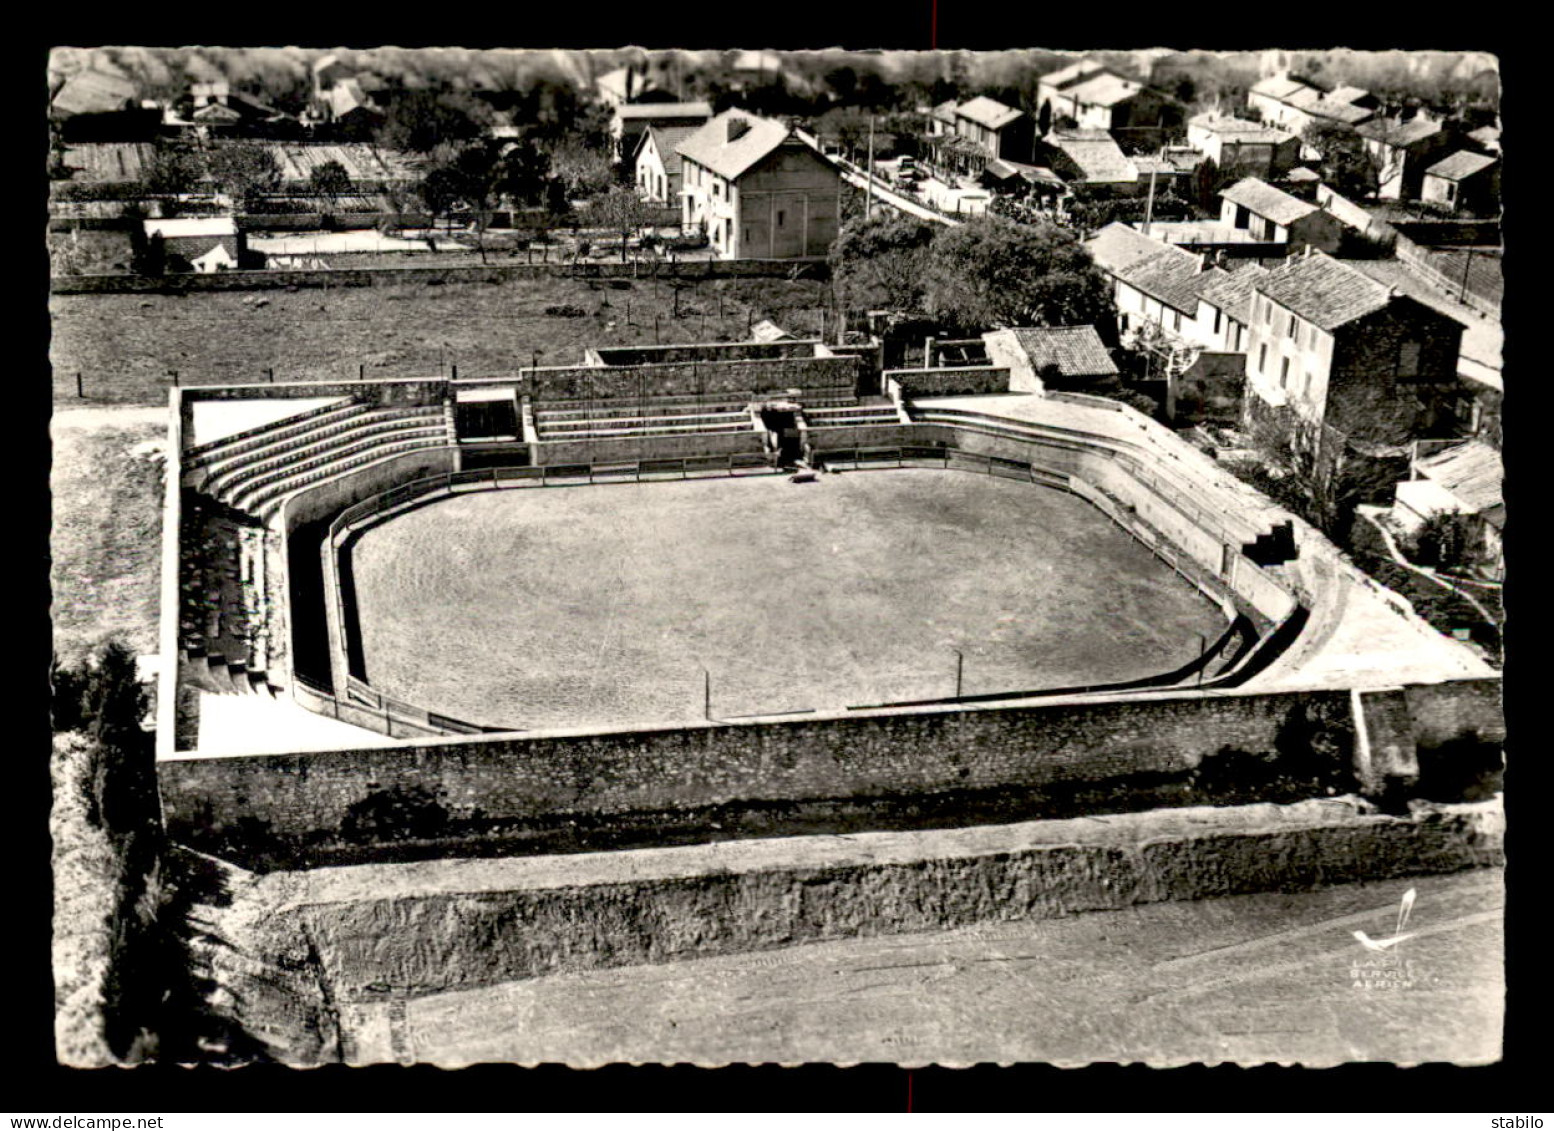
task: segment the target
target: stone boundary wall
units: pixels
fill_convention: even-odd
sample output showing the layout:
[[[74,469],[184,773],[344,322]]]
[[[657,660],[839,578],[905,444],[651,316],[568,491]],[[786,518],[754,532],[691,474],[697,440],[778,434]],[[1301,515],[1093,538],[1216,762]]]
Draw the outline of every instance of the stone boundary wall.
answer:
[[[969,366],[963,367],[885,370],[881,379],[888,385],[893,381],[904,396],[910,398],[997,394],[1010,392],[1010,368],[1001,366]]]
[[[704,808],[736,803],[791,802],[1095,782],[1144,774],[1180,774],[1223,749],[1264,757],[1280,757],[1292,729],[1317,723],[1352,734],[1353,718],[1347,690],[1259,694],[1172,694],[1134,700],[1090,699],[996,708],[936,708],[913,714],[832,715],[785,721],[439,741],[343,751],[166,760],[159,766],[164,809],[171,835],[187,842],[205,835],[212,813],[227,825],[251,822],[284,840],[339,829],[349,809],[379,791],[418,785],[439,797],[453,820],[522,821]]]
[[[820,390],[843,387],[856,390],[863,362],[855,356],[809,356],[730,360],[715,358],[702,362],[687,360],[618,368],[595,366],[548,367],[523,371],[536,406],[543,406],[546,402],[620,399],[630,400],[645,396],[692,396],[708,394],[782,392],[791,388]]]
[[[587,350],[588,360],[604,366],[633,366],[694,361],[713,362],[791,358],[811,358],[816,356],[817,339],[771,342],[693,343],[647,346],[594,347]]]
[[[824,261],[759,260],[699,260],[695,261],[636,263],[585,262],[581,263],[517,263],[461,266],[364,268],[331,270],[252,270],[192,273],[153,277],[125,274],[62,275],[51,278],[51,293],[58,295],[262,290],[295,287],[357,287],[414,284],[498,283],[524,278],[676,278],[689,280],[723,278],[827,278],[827,269]]]

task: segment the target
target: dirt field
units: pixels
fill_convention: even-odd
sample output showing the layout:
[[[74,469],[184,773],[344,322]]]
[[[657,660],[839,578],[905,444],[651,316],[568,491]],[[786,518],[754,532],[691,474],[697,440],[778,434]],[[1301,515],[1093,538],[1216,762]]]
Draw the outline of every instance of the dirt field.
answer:
[[[56,413],[51,428],[53,442],[51,550],[55,646],[62,659],[74,660],[106,637],[118,635],[140,654],[157,651],[162,484],[161,464],[151,448],[164,445],[167,433],[166,412],[88,410]]]
[[[620,289],[579,279],[536,278],[497,284],[400,285],[396,286],[163,295],[52,296],[54,393],[58,405],[164,403],[173,370],[184,385],[257,383],[273,368],[276,381],[355,380],[361,372],[374,379],[435,376],[456,365],[461,377],[512,374],[519,366],[576,364],[588,345],[651,344],[656,337],[665,342],[744,339],[748,323],[770,317],[794,333],[817,332],[826,283],[778,280],[716,280],[688,285],[676,300],[668,282],[632,281]],[[565,305],[582,309],[582,317],[547,316],[544,308]],[[85,399],[77,398],[76,373],[82,373]]]
[[[1081,685],[1153,674],[1183,663],[1225,627],[1221,610],[1088,503],[1053,490],[957,471],[897,470],[831,475],[804,487],[773,477],[487,492],[433,503],[365,533],[351,555],[368,679],[384,693],[469,721],[524,728],[700,719],[707,669],[715,718],[954,695],[957,648],[964,654],[965,693]]]
[[[490,1061],[565,1062],[578,1067],[618,1061],[702,1064],[838,1062],[927,1063],[1144,1061],[1158,1065],[1280,1062],[1324,1067],[1348,1061],[1489,1063],[1499,1057],[1505,994],[1501,872],[1487,869],[1453,875],[1336,886],[1309,893],[1250,895],[915,935],[812,944],[771,952],[559,975],[346,1010],[358,1063],[431,1061],[447,1066]],[[1385,958],[1361,947],[1354,930],[1382,939],[1393,934],[1401,895],[1417,889],[1411,937]]]

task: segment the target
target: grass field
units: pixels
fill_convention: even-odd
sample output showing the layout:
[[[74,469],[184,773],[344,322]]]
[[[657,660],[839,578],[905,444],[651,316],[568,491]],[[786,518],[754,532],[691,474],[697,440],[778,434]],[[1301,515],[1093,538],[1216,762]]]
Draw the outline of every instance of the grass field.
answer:
[[[175,370],[182,385],[261,383],[273,367],[276,381],[356,380],[363,365],[368,379],[436,376],[456,364],[460,377],[507,375],[524,365],[576,365],[589,345],[651,344],[656,336],[666,342],[743,340],[748,323],[769,317],[796,334],[818,331],[827,286],[822,282],[748,279],[710,280],[683,287],[677,305],[670,285],[638,279],[619,289],[574,278],[530,278],[498,284],[403,285],[363,288],[166,295],[113,294],[51,297],[55,404],[163,404]],[[584,317],[545,315],[545,307],[565,304],[583,309]],[[77,398],[76,373],[82,374],[85,399]]]
[[[157,652],[162,475],[158,461],[143,445],[166,439],[166,421],[146,419],[144,414],[110,414],[90,412],[57,414],[53,423],[51,570],[55,648],[63,660],[74,661],[104,639],[117,635],[140,654]]]
[[[898,470],[834,475],[801,487],[775,477],[492,492],[461,496],[415,510],[361,536],[351,557],[368,679],[386,694],[469,721],[522,728],[688,721],[701,717],[706,668],[715,718],[954,695],[958,648],[964,655],[965,694],[1069,686],[1156,674],[1183,663],[1225,627],[1221,610],[1088,503],[1058,491],[961,472]]]

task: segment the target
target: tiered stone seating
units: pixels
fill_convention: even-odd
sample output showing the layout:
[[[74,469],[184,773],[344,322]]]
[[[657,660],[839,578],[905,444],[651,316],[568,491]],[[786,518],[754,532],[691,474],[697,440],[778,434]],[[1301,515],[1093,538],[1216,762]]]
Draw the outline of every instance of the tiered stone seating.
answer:
[[[854,426],[899,424],[900,420],[894,405],[888,401],[880,404],[853,404],[813,407],[806,402],[804,410],[806,423],[812,428],[829,428]]]
[[[693,397],[656,397],[649,399],[618,399],[595,402],[551,402],[535,407],[535,424],[541,441],[605,439],[695,433],[722,433],[748,431],[753,425],[747,409],[754,394],[732,393],[713,398]]]
[[[212,467],[231,458],[368,412],[370,408],[365,402],[353,401],[330,405],[190,448],[184,454],[182,462],[185,468]]]
[[[354,447],[362,442],[413,427],[436,426],[446,435],[446,414],[441,406],[425,406],[408,409],[379,409],[357,413],[344,418],[333,418],[273,443],[268,443],[211,465],[210,476],[203,487],[206,492],[233,504],[254,485],[266,481],[275,474],[312,465],[314,460]]]
[[[420,417],[425,423],[408,423],[313,458],[302,464],[291,464],[245,484],[241,493],[233,499],[233,505],[266,520],[275,513],[287,497],[312,485],[385,458],[415,450],[448,446],[451,441],[440,412],[436,417]]]

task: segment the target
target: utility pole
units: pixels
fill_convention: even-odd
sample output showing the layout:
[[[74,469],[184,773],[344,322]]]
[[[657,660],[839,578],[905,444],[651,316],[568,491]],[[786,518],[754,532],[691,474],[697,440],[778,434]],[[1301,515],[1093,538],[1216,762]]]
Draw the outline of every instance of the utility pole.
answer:
[[[956,674],[955,697],[960,698],[962,694],[964,657],[960,650],[951,648],[957,657]]]
[[[1142,230],[1144,235],[1148,236],[1152,217],[1153,203],[1155,192],[1157,171],[1153,164],[1151,168],[1149,187],[1146,205],[1146,211]]]
[[[865,219],[870,218],[872,214],[872,203],[874,195],[874,137],[875,119],[872,113],[869,120],[868,150],[866,176],[866,208]]]

